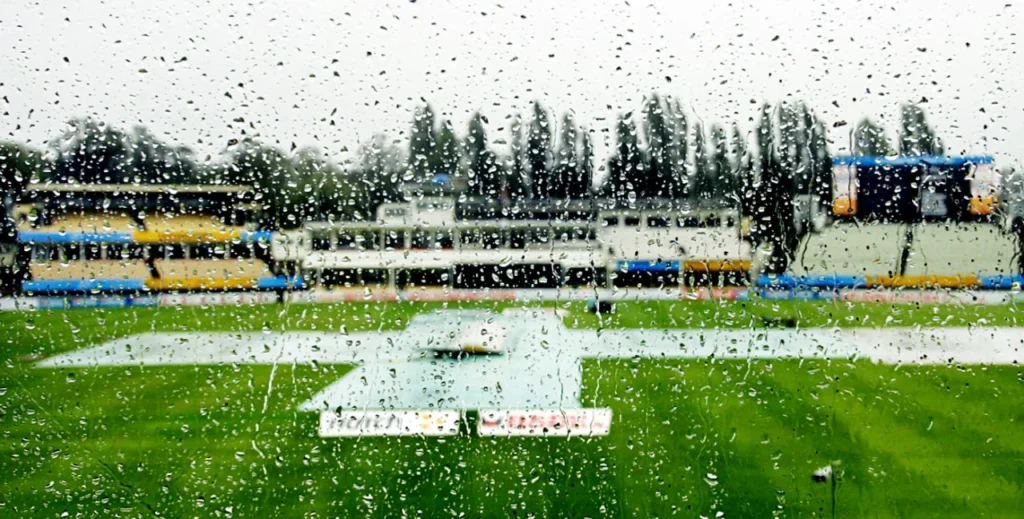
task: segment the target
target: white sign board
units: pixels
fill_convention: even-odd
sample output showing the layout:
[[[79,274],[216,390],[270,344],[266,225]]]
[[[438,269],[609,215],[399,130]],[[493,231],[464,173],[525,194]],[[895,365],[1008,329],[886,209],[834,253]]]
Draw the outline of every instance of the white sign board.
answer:
[[[612,416],[612,409],[601,408],[597,409],[524,410],[480,410],[478,432],[479,436],[601,436],[609,434]]]
[[[433,410],[429,411],[345,411],[341,412],[325,411],[320,414],[320,437],[398,436],[450,436],[458,433],[460,412],[452,410]]]

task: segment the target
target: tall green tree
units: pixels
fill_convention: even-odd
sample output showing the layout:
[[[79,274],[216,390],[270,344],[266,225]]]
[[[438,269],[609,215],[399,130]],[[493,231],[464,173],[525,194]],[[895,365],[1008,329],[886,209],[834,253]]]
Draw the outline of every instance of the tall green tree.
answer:
[[[574,119],[571,113],[567,113],[563,117],[559,134],[558,144],[554,157],[554,164],[548,194],[549,198],[571,198],[575,192],[580,180],[578,156],[578,130]]]
[[[321,173],[322,177],[322,184],[319,191],[315,195],[317,205],[316,210],[322,219],[331,222],[346,220],[354,220],[359,213],[357,206],[356,191],[360,184],[354,176],[349,175],[337,165],[331,162],[325,162]]]
[[[711,126],[710,141],[710,148],[712,152],[710,159],[710,169],[715,180],[713,197],[720,202],[731,205],[735,205],[736,177],[729,155],[729,144],[725,132],[718,124]]]
[[[528,199],[531,195],[531,182],[528,169],[527,146],[524,137],[524,124],[521,114],[514,115],[510,129],[511,134],[510,153],[510,165],[505,178],[503,191],[508,199],[512,201]]]
[[[762,105],[760,117],[756,132],[756,136],[758,149],[758,162],[757,173],[759,177],[763,177],[766,171],[770,168],[774,153],[774,143],[773,114],[770,106],[766,103]]]
[[[685,113],[679,100],[675,99],[672,103],[668,105],[667,114],[670,119],[673,137],[670,150],[670,154],[674,179],[678,188],[677,198],[684,198],[689,196],[689,180],[688,162],[690,153],[689,134],[689,126]]]
[[[200,182],[199,171],[190,149],[186,147],[168,145],[144,127],[136,126],[126,140],[127,146],[125,161],[125,180],[136,183],[157,184],[194,184]]]
[[[378,134],[358,148],[356,165],[347,176],[345,186],[338,186],[338,197],[351,207],[342,213],[355,218],[373,218],[375,207],[381,203],[399,202],[402,198],[400,189],[404,173],[408,168],[408,162],[399,147],[385,135]]]
[[[667,109],[657,94],[653,94],[648,98],[643,112],[644,118],[644,127],[647,143],[645,156],[647,164],[645,181],[640,185],[638,195],[647,198],[659,197],[674,198],[681,194],[681,188],[674,165],[674,131],[675,121],[670,120],[667,114]]]
[[[604,182],[602,193],[607,197],[623,202],[634,200],[638,197],[638,186],[643,180],[643,172],[644,166],[638,139],[636,127],[631,118],[631,114],[627,114],[620,117],[616,127],[617,143],[615,152],[609,160],[608,169],[609,173]]]
[[[769,105],[765,104],[762,109],[758,130],[759,163],[758,172],[758,188],[752,201],[754,226],[752,232],[755,242],[759,244],[771,244],[772,254],[766,267],[769,272],[778,273],[784,272],[795,253],[798,240],[796,225],[794,219],[794,196],[793,167],[785,164],[782,159],[790,156],[780,157],[776,150],[782,143],[776,141],[775,118]]]
[[[42,151],[33,149],[20,144],[5,142],[0,142],[0,242],[10,242],[16,239],[16,222],[11,221],[7,212],[8,208],[34,177],[37,179],[48,176],[52,165]]]
[[[469,191],[474,195],[495,198],[502,193],[503,175],[498,163],[496,154],[489,149],[485,126],[486,120],[478,111],[471,117],[466,138],[466,157],[468,165],[468,179]]]
[[[291,159],[292,168],[287,180],[282,187],[280,208],[281,218],[285,226],[294,226],[306,221],[324,220],[320,197],[327,181],[328,165],[315,148],[302,148]]]
[[[43,152],[24,145],[10,142],[0,142],[0,193],[8,195],[16,195],[22,191],[33,178],[42,179],[47,177],[52,165]]]
[[[794,175],[800,164],[800,155],[806,141],[806,135],[800,124],[800,119],[795,106],[787,102],[778,105],[778,123],[776,141],[776,153],[781,165]]]
[[[62,183],[74,181],[87,184],[104,183],[123,183],[130,180],[127,166],[129,155],[129,137],[123,132],[89,118],[69,120],[67,129],[62,136],[52,142],[56,157],[51,180]]]
[[[699,123],[694,126],[693,138],[694,148],[693,171],[691,183],[691,194],[695,204],[704,204],[713,199],[716,193],[714,173],[712,169],[711,155],[705,142],[705,136],[703,126]]]
[[[824,123],[817,119],[813,112],[806,110],[804,125],[808,129],[807,156],[805,171],[806,185],[800,188],[801,192],[815,196],[821,206],[831,206],[832,168],[832,159],[828,148],[827,131]]]
[[[437,141],[438,137],[436,123],[436,118],[432,108],[429,104],[416,108],[410,132],[409,145],[409,168],[412,175],[412,179],[418,182],[423,182],[429,180],[435,172],[432,168],[439,162],[436,158],[437,154]]]
[[[915,104],[903,104],[901,108],[901,127],[899,141],[901,155],[909,156],[928,155],[940,155],[944,153],[944,147],[927,120],[924,110]]]
[[[594,179],[594,150],[591,136],[589,130],[585,127],[581,129],[581,148],[579,162],[579,167],[580,181],[574,185],[575,189],[573,193],[573,198],[584,198],[590,195]]]
[[[759,239],[760,243],[770,243],[772,247],[772,254],[767,267],[770,273],[783,273],[794,256],[798,242],[797,232],[794,217],[793,193],[794,191],[791,172],[774,156],[769,158],[768,169],[762,172],[760,184],[761,189],[755,203],[760,206]]]
[[[885,156],[892,155],[894,151],[888,140],[884,128],[876,124],[870,118],[864,118],[858,123],[853,132],[853,152],[855,156]]]
[[[275,147],[265,145],[255,140],[248,138],[229,148],[230,162],[222,176],[227,184],[249,186],[256,192],[256,199],[263,207],[264,217],[261,222],[262,226],[270,228],[296,224],[287,221],[285,206],[287,202],[286,193],[286,184],[294,171],[291,159]]]
[[[551,123],[547,112],[536,100],[533,104],[533,114],[527,137],[527,162],[532,185],[531,189],[533,197],[543,199],[549,197],[549,189],[551,182],[550,167],[552,153],[551,149],[552,135]]]
[[[735,122],[732,127],[731,151],[732,155],[732,166],[736,183],[733,193],[733,198],[738,205],[742,214],[747,215],[752,214],[752,206],[751,202],[754,196],[756,180],[754,176],[754,164],[746,145],[746,139]]]
[[[460,168],[462,161],[462,148],[451,121],[445,119],[442,123],[438,134],[434,151],[431,157],[431,169],[433,175],[440,174],[446,174],[453,177],[460,174]]]

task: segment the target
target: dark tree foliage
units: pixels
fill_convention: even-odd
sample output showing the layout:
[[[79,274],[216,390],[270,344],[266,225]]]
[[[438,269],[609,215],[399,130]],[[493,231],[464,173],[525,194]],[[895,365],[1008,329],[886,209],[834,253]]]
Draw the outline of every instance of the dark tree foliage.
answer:
[[[693,173],[691,183],[691,195],[695,204],[705,204],[715,199],[716,193],[714,173],[710,155],[706,145],[704,131],[702,125],[698,124],[694,126],[694,152]]]
[[[284,188],[293,171],[291,161],[279,150],[250,139],[246,139],[231,147],[229,151],[231,159],[223,174],[224,183],[232,185],[249,186],[257,193],[257,201],[263,205],[265,216],[264,225],[279,226],[287,223],[284,205],[286,201]]]
[[[19,193],[34,178],[38,179],[49,175],[52,165],[42,151],[33,149],[23,145],[9,142],[0,142],[0,193],[11,195]]]
[[[511,201],[524,200],[530,198],[532,184],[528,169],[528,160],[526,156],[526,144],[524,140],[524,124],[521,115],[516,114],[510,128],[512,136],[510,147],[510,165],[504,179],[503,191],[506,198]]]
[[[579,169],[578,152],[578,130],[571,114],[564,114],[562,121],[548,194],[549,198],[557,199],[578,198],[579,186],[581,181]]]
[[[0,142],[0,242],[11,242],[15,240],[16,227],[15,222],[11,221],[8,215],[8,208],[33,178],[48,177],[52,165],[42,152],[19,144],[4,142]]]
[[[778,125],[775,131],[776,137],[776,155],[782,166],[792,172],[796,171],[799,165],[800,157],[800,152],[806,141],[806,135],[801,130],[796,107],[789,103],[782,103],[778,108]]]
[[[348,173],[344,184],[339,185],[339,198],[345,199],[352,207],[352,211],[345,215],[355,219],[373,219],[376,205],[402,201],[401,186],[403,174],[407,172],[405,159],[399,147],[383,134],[378,134],[370,141],[360,146],[357,153],[358,158],[357,166]]]
[[[496,198],[502,193],[503,185],[503,172],[499,165],[497,155],[488,148],[484,117],[477,113],[471,118],[466,138],[466,157],[468,164],[468,183],[470,194],[492,198]]]
[[[687,118],[678,99],[670,103],[666,102],[666,112],[672,131],[672,140],[670,150],[670,156],[673,166],[673,178],[678,188],[677,198],[685,198],[689,196],[689,174],[687,167],[689,156],[689,131]]]
[[[940,155],[944,153],[944,146],[927,120],[924,110],[915,104],[906,104],[901,107],[901,126],[899,142],[899,151],[901,155],[909,156],[928,155]]]
[[[437,135],[435,115],[432,107],[427,104],[415,111],[409,139],[409,166],[414,180],[420,182],[428,181],[435,174],[436,161]]]
[[[637,196],[645,198],[675,198],[682,195],[682,187],[676,165],[680,154],[685,152],[685,143],[681,152],[675,136],[677,123],[669,113],[670,109],[661,100],[657,94],[652,94],[648,99],[644,108],[644,125],[647,144],[645,156],[647,165],[644,182],[639,185]]]
[[[609,160],[608,169],[609,173],[602,190],[602,194],[606,197],[622,201],[635,200],[638,196],[637,192],[643,180],[644,170],[643,158],[639,146],[636,127],[631,119],[631,114],[627,114],[620,117],[616,128],[617,144],[615,152]]]
[[[746,146],[746,140],[738,126],[734,122],[732,130],[732,166],[736,181],[732,197],[743,215],[750,215],[753,211],[752,203],[756,181],[754,174],[754,163]]]
[[[797,231],[794,219],[794,195],[793,168],[786,166],[783,159],[791,160],[788,155],[781,156],[777,151],[778,147],[783,146],[790,141],[780,138],[776,142],[776,132],[774,115],[769,105],[763,105],[757,134],[759,152],[758,185],[752,200],[752,236],[757,245],[771,245],[772,253],[766,268],[768,272],[779,273],[784,272],[795,253],[798,241]]]
[[[826,126],[802,103],[784,102],[775,109],[765,103],[755,133],[756,147],[748,151],[745,137],[734,123],[730,135],[712,123],[709,134],[699,125],[690,125],[679,99],[647,96],[641,110],[643,137],[639,134],[631,112],[620,117],[615,129],[615,143],[602,178],[595,178],[593,134],[570,115],[563,116],[557,135],[547,110],[534,101],[527,122],[517,115],[510,126],[511,138],[506,154],[491,148],[486,131],[487,118],[474,113],[462,138],[447,119],[440,123],[428,103],[417,109],[409,133],[407,154],[399,147],[403,144],[379,134],[359,148],[357,159],[341,168],[315,150],[305,148],[292,155],[250,138],[229,144],[224,160],[198,165],[188,147],[171,145],[140,126],[127,133],[89,118],[71,120],[62,136],[52,142],[48,155],[16,145],[0,145],[0,186],[6,196],[23,188],[30,176],[46,182],[170,184],[215,183],[251,186],[265,210],[267,226],[292,226],[311,219],[371,219],[379,203],[401,201],[405,183],[419,184],[434,181],[442,173],[452,177],[455,190],[465,188],[464,194],[498,203],[505,211],[524,199],[578,199],[590,196],[595,181],[603,182],[596,194],[630,204],[646,198],[689,198],[701,204],[738,206],[742,214],[751,218],[751,237],[756,243],[773,245],[774,254],[769,269],[783,270],[795,247],[794,201],[798,195],[828,205],[831,197],[831,163]],[[919,105],[903,105],[897,150],[906,155],[942,154],[943,146]],[[895,152],[882,128],[865,118],[851,133],[852,150],[859,155],[889,155]]]
[[[532,185],[531,189],[533,197],[543,199],[548,198],[551,182],[550,167],[552,154],[551,149],[552,132],[551,125],[547,111],[538,102],[534,102],[532,119],[529,128],[527,138],[527,163]]]
[[[462,158],[462,148],[451,121],[446,120],[441,123],[440,131],[437,136],[435,147],[431,156],[431,179],[434,175],[441,174],[445,174],[453,177],[459,175]]]
[[[769,243],[772,247],[772,255],[766,267],[768,272],[783,273],[795,254],[798,242],[798,237],[794,219],[794,188],[791,173],[776,156],[769,157],[767,170],[763,171],[755,203],[759,206],[761,219],[757,224],[759,232],[756,237],[759,243]]]
[[[70,120],[64,134],[52,143],[56,156],[51,177],[45,180],[62,183],[75,182],[87,184],[104,183],[124,183],[130,179],[130,173],[126,165],[130,156],[129,137],[124,133],[92,119],[87,118]]]
[[[832,158],[828,148],[827,132],[824,124],[810,111],[805,109],[804,116],[804,126],[808,134],[805,166],[802,168],[804,173],[805,185],[799,187],[800,192],[812,195],[822,207],[831,207],[832,168]]]
[[[715,182],[713,188],[713,195],[715,199],[720,200],[727,205],[736,206],[736,196],[737,182],[732,162],[729,157],[728,140],[724,131],[719,125],[712,125],[710,136],[710,147],[712,155],[710,159],[710,169]]]
[[[194,184],[200,181],[199,169],[196,165],[191,150],[183,146],[173,146],[167,145],[143,127],[135,127],[127,142],[128,146],[124,167],[126,180],[133,183],[154,184]]]
[[[876,124],[870,118],[866,118],[860,121],[853,131],[853,153],[857,156],[885,156],[892,155],[894,151],[882,127]]]
[[[780,120],[785,119],[784,126],[780,127],[779,133],[783,148],[788,150],[782,165],[791,170],[796,194],[817,196],[822,202],[830,189],[831,160],[827,147],[827,137],[823,125],[804,104],[794,106],[786,106],[780,112]]]
[[[594,151],[590,133],[586,128],[581,128],[581,144],[579,162],[579,182],[575,185],[575,189],[573,193],[575,198],[583,198],[589,196],[593,187],[594,175]]]
[[[87,118],[73,120],[68,123],[69,129],[52,144],[56,157],[52,170],[44,180],[58,182],[160,184],[193,184],[205,181],[189,149],[183,146],[169,145],[143,127],[137,127],[129,134]]]

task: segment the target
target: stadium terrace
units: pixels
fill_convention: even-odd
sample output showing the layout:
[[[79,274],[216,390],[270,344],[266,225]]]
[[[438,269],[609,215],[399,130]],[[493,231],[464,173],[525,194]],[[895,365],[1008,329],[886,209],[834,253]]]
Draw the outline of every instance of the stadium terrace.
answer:
[[[784,272],[768,272],[765,264],[772,251],[752,247],[752,217],[722,204],[694,205],[676,200],[648,199],[628,204],[602,199],[526,201],[509,208],[500,201],[460,195],[450,179],[406,187],[406,202],[380,204],[373,221],[305,221],[291,228],[274,228],[263,219],[260,204],[249,187],[218,185],[175,186],[153,185],[30,184],[13,208],[18,244],[5,246],[5,264],[11,265],[17,293],[30,296],[107,295],[138,296],[146,294],[249,290],[283,292],[302,290],[314,295],[355,287],[402,290],[436,287],[459,290],[655,287],[758,287],[770,290],[816,290],[934,288],[1006,289],[1022,283],[1019,211],[1013,204],[1001,204],[1003,185],[991,157],[840,157],[833,160],[831,200],[798,195],[795,222],[799,235],[798,251]],[[986,252],[981,258],[962,255],[962,247]]]

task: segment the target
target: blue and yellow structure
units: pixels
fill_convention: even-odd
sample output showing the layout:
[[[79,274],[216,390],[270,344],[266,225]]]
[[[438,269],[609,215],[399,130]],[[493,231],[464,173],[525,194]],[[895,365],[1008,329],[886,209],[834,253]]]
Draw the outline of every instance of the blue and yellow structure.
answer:
[[[31,261],[29,267],[30,278],[22,282],[22,292],[43,294],[231,290],[275,290],[301,288],[304,284],[301,276],[274,275],[261,260],[253,258],[199,259],[126,258],[105,259],[88,259]],[[128,245],[143,247],[154,245],[241,244],[270,243],[271,231],[252,231],[241,229],[201,230],[182,228],[170,230],[88,230],[84,231],[46,230],[19,230],[17,237],[19,244],[28,249],[67,245],[82,247],[89,245],[103,246]]]

